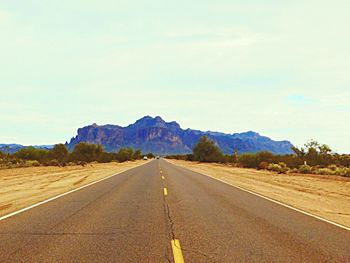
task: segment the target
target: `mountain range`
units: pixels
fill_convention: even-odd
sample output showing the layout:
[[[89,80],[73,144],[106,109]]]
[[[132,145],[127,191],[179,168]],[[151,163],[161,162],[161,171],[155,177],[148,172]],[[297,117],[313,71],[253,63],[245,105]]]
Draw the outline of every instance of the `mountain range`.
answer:
[[[198,141],[201,136],[207,136],[216,143],[216,144],[225,154],[231,154],[236,150],[240,153],[253,153],[261,151],[269,151],[276,154],[290,154],[292,145],[289,141],[276,141],[252,131],[241,133],[226,134],[226,133],[188,129],[182,129],[177,122],[167,122],[158,116],[154,118],[149,116],[145,116],[134,123],[125,127],[114,125],[100,125],[94,124],[79,128],[76,136],[66,143],[69,150],[73,150],[74,146],[81,142],[86,142],[96,144],[102,144],[105,150],[110,152],[117,151],[123,147],[131,147],[135,149],[141,149],[143,153],[151,152],[162,155],[171,154],[184,154],[191,153],[194,146]],[[0,144],[0,152],[13,153],[27,146],[16,144]],[[37,148],[49,149],[53,147],[52,145],[33,146]]]
[[[226,134],[219,132],[204,131],[189,129],[182,129],[177,122],[167,122],[158,116],[154,118],[149,116],[145,116],[137,121],[133,124],[123,127],[116,125],[101,125],[94,124],[78,129],[78,134],[66,144],[71,151],[77,143],[85,142],[103,145],[106,151],[116,151],[123,147],[131,147],[135,149],[141,149],[143,153],[151,152],[162,155],[169,154],[184,154],[191,153],[194,146],[198,141],[200,137],[205,135],[215,142],[225,154],[231,154],[236,150],[240,153],[254,153],[260,151],[269,151],[276,154],[287,154],[292,153],[291,149],[292,145],[289,141],[276,141],[252,131],[241,133]]]

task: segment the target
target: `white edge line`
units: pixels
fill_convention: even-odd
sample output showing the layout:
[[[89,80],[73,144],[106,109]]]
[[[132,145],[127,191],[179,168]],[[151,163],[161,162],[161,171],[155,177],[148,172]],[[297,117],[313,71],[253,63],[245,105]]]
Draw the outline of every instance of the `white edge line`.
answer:
[[[4,216],[0,217],[0,221],[9,218],[13,216],[21,213],[36,207],[54,200],[74,192],[78,191],[82,189],[100,182],[108,179],[115,176],[120,174],[137,167],[144,165],[145,164],[141,164],[141,165],[127,169],[124,170],[112,175],[98,180],[90,183],[86,185],[84,185],[80,187],[69,191],[50,198],[32,205],[21,209],[14,212],[8,214]]]
[[[301,213],[315,218],[328,223],[344,229],[350,231],[350,227],[344,226],[346,225],[339,224],[330,220],[324,218],[310,213],[294,207],[289,205],[273,199],[250,190],[244,188],[239,186],[233,185],[221,179],[216,178],[190,169],[183,166],[177,165],[176,165],[191,171],[208,177],[221,182],[225,184],[249,193],[260,197],[272,202],[296,211]],[[172,163],[171,163],[171,164],[175,165]]]

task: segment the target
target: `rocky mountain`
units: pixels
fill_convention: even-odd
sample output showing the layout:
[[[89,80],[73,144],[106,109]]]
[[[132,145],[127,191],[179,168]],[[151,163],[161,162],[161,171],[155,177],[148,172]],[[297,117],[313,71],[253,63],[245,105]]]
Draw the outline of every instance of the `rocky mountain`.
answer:
[[[252,153],[265,150],[278,154],[286,154],[291,153],[291,148],[292,144],[288,141],[276,141],[252,131],[241,133],[226,134],[224,133],[207,131],[207,132],[189,129],[183,130],[177,122],[166,122],[159,116],[154,118],[147,116],[126,127],[114,125],[106,125],[100,126],[96,124],[91,125],[78,129],[78,133],[67,145],[69,149],[73,149],[75,145],[81,142],[85,142],[103,145],[106,151],[116,151],[122,147],[131,147],[137,149],[141,149],[143,153],[152,152],[158,154],[182,154],[191,153],[193,147],[198,141],[201,136],[205,135],[214,140],[224,153],[232,154],[235,149],[240,153],[250,152]]]

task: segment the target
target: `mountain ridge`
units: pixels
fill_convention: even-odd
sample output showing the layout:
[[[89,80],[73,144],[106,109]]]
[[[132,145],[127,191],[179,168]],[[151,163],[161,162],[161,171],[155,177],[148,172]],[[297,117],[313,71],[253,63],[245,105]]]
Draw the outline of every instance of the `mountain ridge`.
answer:
[[[107,151],[116,151],[123,147],[130,147],[140,149],[144,152],[153,152],[157,154],[184,154],[191,153],[194,145],[196,144],[200,137],[206,135],[216,143],[224,153],[232,154],[235,149],[240,153],[244,153],[249,152],[253,153],[265,150],[277,154],[287,154],[292,153],[292,145],[288,140],[280,141],[275,141],[254,131],[250,131],[241,133],[235,133],[229,134],[220,132],[195,130],[191,129],[183,129],[176,121],[166,122],[159,116],[154,117],[146,116],[125,127],[110,124],[104,125],[97,125],[96,123],[78,129],[78,134],[69,141],[67,145],[70,150],[74,148],[74,146],[80,142],[85,142],[98,144],[102,144]]]

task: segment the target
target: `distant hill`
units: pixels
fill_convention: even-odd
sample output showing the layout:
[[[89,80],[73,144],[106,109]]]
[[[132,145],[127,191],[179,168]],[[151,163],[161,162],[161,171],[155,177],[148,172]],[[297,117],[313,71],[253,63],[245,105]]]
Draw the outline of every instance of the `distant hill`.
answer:
[[[26,146],[18,144],[0,144],[0,151],[4,153],[9,153],[11,154],[16,152],[23,148],[28,147],[29,146]],[[54,146],[48,145],[44,145],[40,146],[41,145],[37,146],[32,146],[39,149],[50,149]]]
[[[201,136],[206,135],[211,139],[214,140],[224,153],[232,154],[235,149],[240,153],[244,153],[249,152],[253,153],[265,150],[277,154],[287,154],[292,153],[291,149],[292,145],[289,141],[276,141],[252,131],[241,133],[226,134],[224,133],[207,131],[207,132],[189,129],[183,130],[177,122],[166,122],[159,116],[154,118],[147,116],[138,120],[133,124],[126,127],[122,127],[117,125],[104,125],[100,126],[96,124],[91,125],[78,129],[78,133],[67,145],[69,149],[73,149],[75,145],[81,142],[85,142],[103,145],[106,151],[115,151],[123,147],[131,147],[137,149],[141,149],[143,153],[152,152],[158,154],[182,154],[191,153],[193,147],[198,141]]]

